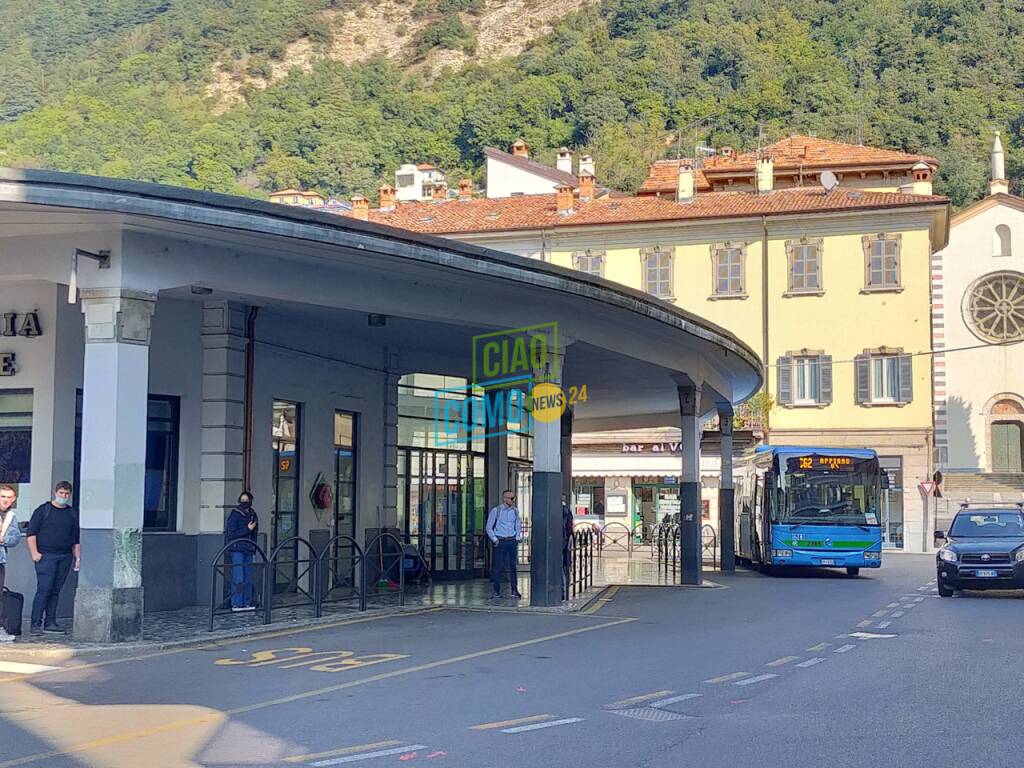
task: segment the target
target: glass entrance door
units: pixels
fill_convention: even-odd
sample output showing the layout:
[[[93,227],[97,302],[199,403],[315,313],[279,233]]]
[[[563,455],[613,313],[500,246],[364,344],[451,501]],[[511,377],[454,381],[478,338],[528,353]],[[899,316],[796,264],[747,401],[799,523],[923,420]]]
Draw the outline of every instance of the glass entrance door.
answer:
[[[283,401],[273,401],[272,435],[273,465],[271,502],[273,513],[271,550],[280,543],[298,534],[299,490],[299,448],[300,404]],[[297,578],[297,541],[293,543],[280,553],[274,579],[274,592],[295,591]]]
[[[888,475],[888,488],[881,489],[881,509],[882,541],[883,547],[892,548],[904,548],[904,529],[902,473],[902,458],[898,457],[879,457],[880,469]]]

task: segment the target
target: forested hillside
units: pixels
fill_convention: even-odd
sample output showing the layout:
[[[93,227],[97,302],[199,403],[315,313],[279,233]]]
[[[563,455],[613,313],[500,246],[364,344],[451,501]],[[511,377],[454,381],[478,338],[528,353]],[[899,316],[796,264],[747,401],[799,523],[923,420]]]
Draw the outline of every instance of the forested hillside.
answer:
[[[674,135],[683,127],[683,149],[699,140],[750,148],[761,128],[768,140],[796,131],[851,141],[859,131],[865,143],[933,154],[943,163],[938,185],[960,205],[983,194],[992,130],[1002,129],[1014,190],[1019,191],[1024,110],[1024,6],[1017,0],[705,0],[701,2],[606,0],[569,14],[517,56],[493,61],[476,36],[493,13],[506,12],[509,0],[419,0],[386,33],[402,43],[388,47],[345,32],[345,25],[381,8],[354,0],[5,0],[0,6],[0,164],[30,165],[252,194],[295,183],[333,194],[370,193],[404,161],[433,162],[452,173],[478,175],[484,145],[505,146],[520,135],[546,160],[563,143],[594,154],[601,181],[629,191],[639,184],[651,159],[675,153]],[[515,34],[532,37],[545,0],[518,0],[523,11],[508,24]],[[450,67],[419,66],[444,50],[460,52]],[[229,98],[221,84],[226,76],[236,84]],[[361,62],[360,45],[375,53]]]

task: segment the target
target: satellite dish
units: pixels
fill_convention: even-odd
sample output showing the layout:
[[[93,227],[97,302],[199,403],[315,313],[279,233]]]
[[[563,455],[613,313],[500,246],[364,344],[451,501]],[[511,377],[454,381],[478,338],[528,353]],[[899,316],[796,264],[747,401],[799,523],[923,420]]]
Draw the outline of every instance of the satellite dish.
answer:
[[[820,184],[824,187],[827,192],[831,192],[839,186],[839,182],[835,174],[829,170],[825,170],[820,175]]]

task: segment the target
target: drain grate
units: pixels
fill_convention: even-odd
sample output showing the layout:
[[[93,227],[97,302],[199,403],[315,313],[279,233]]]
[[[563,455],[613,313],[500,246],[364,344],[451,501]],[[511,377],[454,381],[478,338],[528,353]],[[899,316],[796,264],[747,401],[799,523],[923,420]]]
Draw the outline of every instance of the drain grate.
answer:
[[[689,716],[653,707],[641,707],[639,708],[630,708],[609,710],[614,714],[641,720],[656,722],[691,719]]]

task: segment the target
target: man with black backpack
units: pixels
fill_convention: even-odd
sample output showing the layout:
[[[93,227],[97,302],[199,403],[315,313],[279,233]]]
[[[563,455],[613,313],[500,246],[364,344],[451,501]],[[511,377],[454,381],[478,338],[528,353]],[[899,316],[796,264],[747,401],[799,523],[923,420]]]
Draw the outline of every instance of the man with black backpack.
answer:
[[[21,534],[16,519],[16,513],[14,508],[17,498],[17,491],[12,485],[4,484],[0,486],[0,643],[9,642],[15,640],[15,635],[7,631],[8,619],[20,621],[20,615],[7,617],[6,610],[7,596],[4,589],[7,555],[8,550],[18,544],[21,538]]]
[[[28,525],[27,542],[37,575],[37,591],[32,605],[30,634],[37,635],[43,632],[61,633],[65,631],[56,621],[58,601],[61,590],[71,570],[79,571],[81,558],[80,535],[78,516],[71,507],[72,485],[66,481],[60,481],[55,487],[53,498],[35,509]]]

